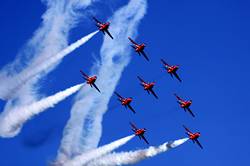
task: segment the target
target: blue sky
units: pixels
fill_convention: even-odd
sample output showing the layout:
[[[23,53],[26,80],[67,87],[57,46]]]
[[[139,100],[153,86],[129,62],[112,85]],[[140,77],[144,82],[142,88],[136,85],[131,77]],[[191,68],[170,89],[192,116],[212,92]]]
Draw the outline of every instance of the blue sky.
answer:
[[[151,60],[149,63],[135,53],[131,53],[132,59],[125,70],[116,90],[125,95],[134,97],[133,106],[138,113],[134,115],[117,104],[117,100],[113,96],[109,105],[110,109],[104,116],[102,138],[100,144],[105,144],[132,133],[127,122],[133,121],[140,127],[148,128],[146,135],[151,145],[157,145],[169,140],[174,140],[185,136],[181,125],[185,124],[194,130],[199,130],[202,135],[200,140],[205,150],[201,150],[190,142],[173,150],[137,164],[138,166],[163,165],[213,165],[217,166],[224,165],[245,165],[249,163],[250,146],[248,142],[250,138],[249,132],[250,128],[248,121],[250,115],[248,102],[249,96],[249,85],[250,81],[248,65],[249,59],[250,32],[249,11],[250,3],[246,1],[228,1],[214,0],[203,2],[196,0],[184,1],[180,0],[159,2],[149,1],[147,14],[139,26],[139,33],[137,41],[145,41],[147,45],[146,52]],[[0,165],[7,166],[15,166],[44,165],[55,158],[62,135],[62,131],[68,119],[73,97],[70,97],[53,108],[28,121],[19,135],[10,139],[0,138]],[[26,4],[16,0],[2,2],[0,9],[0,18],[2,22],[0,27],[1,45],[0,53],[1,57],[0,66],[2,67],[15,59],[17,53],[38,27],[41,21],[41,16],[46,7],[39,1],[26,0]],[[102,43],[103,34],[98,34],[86,44],[67,57],[57,68],[41,81],[41,93],[49,95],[83,81],[79,74],[79,69],[83,68],[88,71],[94,62],[95,58],[99,56],[99,50]],[[96,3],[96,16],[106,19],[118,8],[126,2],[120,1],[109,1],[105,3]],[[96,28],[90,20],[80,22],[78,26],[71,31],[69,38],[70,43],[91,32]],[[182,65],[178,74],[184,80],[181,84],[173,79],[162,70],[159,58],[163,58],[170,63]],[[198,116],[194,119],[179,108],[172,93],[176,92],[182,96],[193,100],[192,110]],[[148,80],[157,81],[155,91],[159,96],[159,100],[147,95],[138,84],[137,75],[141,75]],[[144,143],[135,138],[130,142],[118,150],[120,151],[147,147]],[[0,101],[1,111],[4,107],[5,101]]]

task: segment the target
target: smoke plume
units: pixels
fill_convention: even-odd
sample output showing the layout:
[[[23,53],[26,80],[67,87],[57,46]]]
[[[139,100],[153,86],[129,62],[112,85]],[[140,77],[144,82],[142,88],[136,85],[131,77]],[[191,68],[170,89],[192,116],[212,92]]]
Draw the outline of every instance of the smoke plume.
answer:
[[[106,154],[111,152],[116,149],[125,144],[135,136],[133,135],[129,136],[128,136],[115,141],[109,144],[105,145],[93,150],[91,150],[80,155],[76,157],[70,161],[69,161],[62,165],[67,166],[80,166],[84,165],[89,162],[89,161],[94,160]]]
[[[130,50],[127,37],[130,36],[136,37],[138,25],[146,12],[147,4],[147,0],[130,0],[128,4],[116,11],[110,20],[111,24],[110,31],[114,36],[114,41],[107,37],[104,38],[104,41],[100,52],[101,58],[99,65],[95,66],[97,69],[97,83],[102,92],[101,94],[93,93],[87,88],[83,88],[78,94],[75,100],[75,102],[71,110],[71,116],[64,130],[64,134],[58,154],[57,160],[61,161],[73,158],[77,155],[97,147],[102,133],[102,118],[107,109],[108,103],[119,80],[124,69],[130,61]]]
[[[98,159],[94,160],[93,160],[86,165],[88,166],[116,166],[121,165],[134,164],[141,161],[155,156],[161,153],[165,152],[169,150],[177,147],[184,143],[189,139],[187,138],[183,138],[185,139],[181,139],[171,142],[167,142],[159,146],[152,146],[146,149],[133,151],[128,152],[112,153]]]
[[[1,114],[0,117],[0,136],[3,137],[12,137],[18,134],[20,131],[23,125],[26,121],[30,119],[34,116],[44,111],[49,108],[53,107],[58,103],[79,90],[83,85],[84,84],[79,84],[74,86],[63,91],[57,93],[53,95],[40,100],[29,105],[24,106],[20,107],[16,107],[11,110],[6,111]]]

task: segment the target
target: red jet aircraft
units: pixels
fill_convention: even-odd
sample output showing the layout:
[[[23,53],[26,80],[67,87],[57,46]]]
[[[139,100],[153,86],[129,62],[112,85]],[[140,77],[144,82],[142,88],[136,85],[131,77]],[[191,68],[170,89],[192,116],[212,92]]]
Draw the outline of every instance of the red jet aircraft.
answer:
[[[138,44],[133,40],[129,37],[128,38],[131,42],[133,45],[130,46],[135,49],[135,50],[140,56],[142,54],[145,58],[148,62],[149,60],[149,59],[144,51],[144,49],[146,46],[144,43],[140,44]]]
[[[134,109],[131,107],[130,103],[132,102],[132,98],[131,97],[129,98],[125,98],[121,96],[121,95],[116,92],[115,91],[116,96],[117,96],[119,101],[120,101],[123,106],[125,106],[126,109],[127,107],[134,113],[136,113]]]
[[[110,22],[103,23],[98,20],[94,17],[93,16],[94,21],[95,19],[96,25],[99,29],[99,30],[103,32],[104,36],[106,32],[111,38],[112,40],[113,38],[109,31],[108,32],[109,25],[110,27]]]
[[[144,87],[144,91],[145,89],[148,93],[149,95],[150,93],[151,92],[155,97],[156,98],[158,99],[158,97],[154,91],[153,92],[153,88],[155,84],[155,82],[150,82],[148,83],[144,81],[141,77],[137,76],[137,77],[140,81],[141,83],[140,84]]]
[[[95,82],[97,78],[97,76],[93,75],[95,76],[91,76],[91,77],[86,74],[81,70],[80,71],[84,79],[86,80],[87,84],[89,84],[92,88],[94,86],[95,89],[100,92],[100,91],[96,85],[95,86]]]
[[[132,128],[132,130],[135,134],[137,136],[141,139],[143,139],[148,145],[149,143],[144,136],[144,134],[146,131],[146,129],[145,128],[141,129],[138,129],[134,124],[130,122],[130,124]]]
[[[182,81],[178,75],[177,72],[178,68],[179,70],[179,65],[169,65],[168,62],[167,64],[165,60],[161,59],[162,64],[163,62],[164,67],[170,75],[172,78],[173,76],[173,75],[181,82]]]
[[[183,125],[184,129],[185,127],[186,132],[185,133],[189,136],[189,140],[190,139],[194,142],[192,143],[197,143],[198,147],[199,146],[202,150],[203,148],[201,144],[198,140],[198,139],[200,136],[201,135],[200,132],[192,133],[188,128]]]
[[[174,94],[176,97],[178,101],[176,102],[179,103],[180,107],[184,109],[185,113],[186,111],[190,111],[189,112],[193,117],[195,117],[195,116],[191,110],[190,108],[189,108],[192,103],[192,100],[190,100],[186,101],[181,98],[176,94]]]

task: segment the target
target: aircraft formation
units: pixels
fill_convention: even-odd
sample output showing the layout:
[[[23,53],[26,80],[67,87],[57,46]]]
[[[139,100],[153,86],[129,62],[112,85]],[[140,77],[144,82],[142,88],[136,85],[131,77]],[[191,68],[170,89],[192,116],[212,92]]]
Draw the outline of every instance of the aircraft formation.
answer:
[[[179,69],[179,65],[171,65],[167,63],[164,59],[160,59],[160,61],[163,65],[164,70],[173,78],[175,77],[179,82],[183,82],[177,73]],[[153,95],[156,99],[160,99],[159,98],[153,89],[156,83],[154,82],[149,82],[145,81],[142,77],[138,76],[137,77],[140,82],[140,84],[147,93]],[[144,50],[146,46],[146,44],[145,43],[139,44],[129,37],[128,36],[129,41],[133,44],[131,46],[140,57],[142,55],[149,62],[149,58],[146,54]],[[127,109],[127,108],[133,112],[135,114],[136,112],[132,106],[131,105],[132,100],[133,102],[133,97],[124,97],[117,92],[114,92],[115,96],[116,95],[118,100],[121,104],[123,106]],[[194,113],[191,111],[190,107],[192,104],[192,100],[185,100],[176,94],[174,94],[180,107],[186,112],[188,111],[192,117],[195,117]],[[96,23],[97,28],[98,27],[99,31],[103,32],[104,36],[106,34],[112,39],[114,38],[113,37],[109,31],[110,22],[103,23],[96,18],[94,16],[93,19]],[[192,142],[197,144],[202,150],[203,148],[201,144],[198,139],[201,135],[200,132],[198,132],[192,133],[190,129],[183,125],[185,132],[189,138]],[[147,140],[144,135],[147,130],[145,129],[147,128],[137,128],[135,124],[131,122],[130,121],[130,125],[134,134],[147,143],[145,144],[150,144]],[[97,76],[89,76],[86,74],[81,70],[80,71],[87,84],[94,88],[99,92],[101,93],[100,89],[99,89],[95,83],[96,79],[97,81]]]

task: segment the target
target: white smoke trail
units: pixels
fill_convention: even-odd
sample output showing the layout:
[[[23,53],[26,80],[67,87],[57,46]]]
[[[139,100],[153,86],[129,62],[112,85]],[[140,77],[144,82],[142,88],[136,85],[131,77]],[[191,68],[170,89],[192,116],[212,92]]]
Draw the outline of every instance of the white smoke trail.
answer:
[[[59,64],[60,59],[49,67],[40,71],[36,68],[41,68],[41,62],[43,62],[63,49],[67,47],[67,40],[69,31],[76,25],[81,16],[79,13],[82,9],[86,9],[94,0],[42,0],[47,6],[47,11],[43,14],[41,26],[36,30],[33,36],[24,46],[18,54],[14,61],[1,69],[0,74],[0,99],[9,99],[6,104],[4,110],[0,116],[0,120],[1,128],[0,135],[4,137],[11,137],[17,135],[22,125],[17,123],[22,123],[23,119],[18,119],[12,123],[8,123],[8,119],[12,119],[11,115],[13,110],[19,110],[18,107],[22,108],[37,101],[37,83],[39,79],[47,74]],[[93,35],[89,34],[86,38],[87,41]],[[8,126],[8,124],[15,125],[17,126]],[[82,39],[79,44],[83,43]],[[34,71],[38,72],[36,75]],[[34,78],[28,79],[33,76]],[[33,74],[28,74],[33,72]]]
[[[46,110],[46,109],[54,107],[54,105],[58,103],[71,95],[79,90],[85,84],[79,84],[74,86],[63,91],[57,93],[53,95],[40,100],[32,104],[26,106],[13,108],[13,109],[2,113],[0,116],[0,136],[3,137],[12,137],[18,134],[20,131],[23,125],[26,121],[30,119],[34,116]]]
[[[57,63],[61,61],[65,56],[69,54],[76,49],[84,44],[89,40],[96,34],[99,32],[95,31],[86,36],[83,37],[77,41],[67,47],[55,55],[52,55],[51,57],[44,59],[39,60],[41,61],[36,61],[32,66],[27,68],[21,72],[21,73],[14,77],[12,77],[6,80],[1,81],[2,85],[0,86],[0,90],[2,97],[2,98],[7,99],[13,98],[12,94],[16,94],[16,91],[29,80],[46,70],[47,70]]]
[[[152,146],[146,149],[133,151],[128,152],[112,153],[98,159],[93,160],[86,165],[88,166],[117,166],[121,165],[134,164],[148,158],[153,157],[161,153],[165,152],[178,146],[184,143],[189,139],[187,138],[183,138],[185,139],[181,139],[171,142],[167,142],[159,146]]]
[[[94,160],[102,156],[111,152],[116,149],[125,144],[129,141],[135,136],[133,135],[129,136],[128,136],[115,141],[111,143],[100,147],[96,149],[91,150],[80,155],[67,162],[62,165],[64,166],[81,166],[87,163],[92,160]]]
[[[37,65],[55,55],[64,48],[68,47],[67,46],[67,40],[69,32],[79,22],[79,18],[84,15],[83,10],[84,8],[86,10],[95,0],[40,0],[46,4],[47,8],[46,12],[42,16],[42,21],[40,27],[35,31],[33,36],[21,49],[13,62],[8,64],[0,70],[0,99],[9,99],[5,107],[5,110],[8,110],[18,105],[26,105],[31,103],[35,101],[39,96],[39,94],[37,98],[37,83],[39,79],[47,74],[55,68],[60,62],[60,61],[53,64],[48,68],[39,73],[29,80],[24,73],[34,70],[34,68],[38,67]]]
[[[21,50],[14,61],[4,67],[0,72],[0,99],[9,99],[6,104],[4,110],[0,116],[3,117],[10,114],[10,111],[15,110],[19,107],[25,107],[29,104],[37,102],[37,83],[39,79],[47,74],[59,64],[60,60],[64,56],[56,54],[64,48],[67,48],[67,40],[69,31],[75,26],[81,16],[79,13],[82,9],[86,9],[94,0],[43,0],[41,1],[47,3],[47,9],[41,18],[43,19],[41,25],[30,40],[25,45]],[[73,47],[77,47],[90,39],[95,33],[94,32],[73,44]],[[68,52],[64,50],[64,53],[68,53],[73,50],[69,47]],[[50,58],[50,64],[46,61]],[[57,58],[52,56],[57,55]],[[47,64],[45,66],[43,62]]]
[[[71,116],[64,130],[64,134],[59,151],[58,152],[57,160],[67,160],[77,155],[89,150],[97,147],[102,133],[102,118],[104,113],[106,112],[108,103],[125,67],[128,63],[130,59],[130,50],[127,38],[129,36],[136,36],[137,28],[139,23],[146,13],[147,1],[145,0],[130,0],[128,4],[117,11],[110,20],[111,22],[110,30],[114,36],[114,40],[110,40],[110,38],[105,37],[101,50],[101,61],[97,71],[98,75],[97,83],[102,91],[101,95],[92,93],[89,89],[83,88],[78,94],[74,105],[71,110]],[[82,107],[83,105],[87,107]]]

